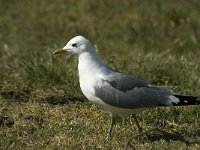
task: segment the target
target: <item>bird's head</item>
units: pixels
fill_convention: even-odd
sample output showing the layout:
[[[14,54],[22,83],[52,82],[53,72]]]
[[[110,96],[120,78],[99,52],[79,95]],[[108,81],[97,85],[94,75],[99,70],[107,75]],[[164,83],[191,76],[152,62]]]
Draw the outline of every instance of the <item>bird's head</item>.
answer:
[[[63,47],[63,48],[55,50],[53,53],[53,55],[64,52],[70,52],[78,54],[84,53],[83,52],[91,50],[92,45],[91,45],[90,41],[85,38],[82,36],[77,36],[73,38]]]

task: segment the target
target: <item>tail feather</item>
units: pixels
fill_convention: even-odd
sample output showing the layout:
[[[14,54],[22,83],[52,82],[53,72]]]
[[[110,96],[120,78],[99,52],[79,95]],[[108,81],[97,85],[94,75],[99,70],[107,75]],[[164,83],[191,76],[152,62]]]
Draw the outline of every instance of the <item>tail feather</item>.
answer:
[[[179,99],[179,102],[175,103],[173,103],[174,106],[178,106],[193,105],[199,105],[200,103],[200,97],[190,96],[175,95],[174,96]]]

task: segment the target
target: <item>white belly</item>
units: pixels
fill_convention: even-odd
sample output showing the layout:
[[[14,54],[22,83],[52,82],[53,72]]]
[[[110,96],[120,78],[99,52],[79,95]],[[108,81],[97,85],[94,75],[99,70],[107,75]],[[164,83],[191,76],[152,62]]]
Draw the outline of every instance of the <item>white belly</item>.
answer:
[[[92,66],[89,67],[91,68],[89,71],[88,69],[89,65],[91,65],[91,63],[86,63],[82,62],[81,64],[79,61],[79,77],[80,87],[82,91],[82,92],[88,100],[111,112],[113,114],[135,114],[140,112],[144,109],[132,109],[120,108],[112,106],[106,103],[104,103],[104,101],[99,98],[95,96],[95,91],[94,87],[96,86],[100,86],[101,87],[103,85],[97,85],[100,84],[104,84],[102,83],[97,81],[97,79],[101,79],[102,78],[102,74],[100,70],[91,70],[91,69],[96,67]],[[99,72],[101,73],[98,73]]]
[[[116,107],[112,106],[108,104],[104,103],[104,101],[99,98],[95,96],[95,91],[93,87],[94,86],[89,86],[92,85],[91,80],[88,82],[83,81],[82,83],[80,79],[80,86],[83,93],[88,100],[98,105],[108,111],[112,113],[113,114],[135,114],[139,113],[145,109],[128,109]]]

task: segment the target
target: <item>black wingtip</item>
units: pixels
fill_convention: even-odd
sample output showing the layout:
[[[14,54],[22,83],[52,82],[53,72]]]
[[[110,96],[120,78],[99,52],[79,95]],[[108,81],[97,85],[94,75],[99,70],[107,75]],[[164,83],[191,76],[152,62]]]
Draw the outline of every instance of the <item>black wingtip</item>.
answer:
[[[174,106],[178,106],[193,105],[199,105],[200,103],[200,97],[190,96],[175,95],[174,96],[180,100],[178,103],[173,103]]]

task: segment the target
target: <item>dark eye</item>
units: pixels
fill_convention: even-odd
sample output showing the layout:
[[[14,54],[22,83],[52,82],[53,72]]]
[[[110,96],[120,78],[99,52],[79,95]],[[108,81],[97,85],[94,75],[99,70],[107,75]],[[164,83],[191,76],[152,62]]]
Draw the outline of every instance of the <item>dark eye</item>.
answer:
[[[75,43],[71,45],[74,47],[77,47],[77,43]]]

